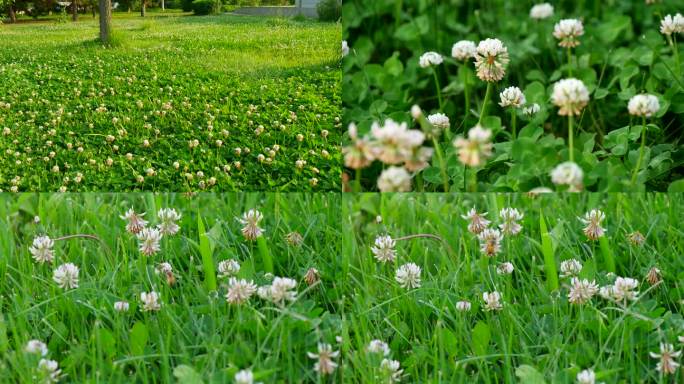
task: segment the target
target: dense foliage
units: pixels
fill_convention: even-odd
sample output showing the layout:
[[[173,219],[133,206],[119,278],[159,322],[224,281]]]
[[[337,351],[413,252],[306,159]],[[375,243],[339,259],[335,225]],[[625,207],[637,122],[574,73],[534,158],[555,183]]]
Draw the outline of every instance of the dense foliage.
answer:
[[[530,18],[531,1],[393,0],[362,1],[350,0],[343,5],[344,35],[351,49],[344,61],[343,96],[345,124],[357,123],[360,137],[368,133],[373,122],[383,123],[386,119],[409,123],[409,128],[422,129],[410,116],[411,105],[418,104],[426,115],[442,112],[450,119],[450,129],[437,140],[443,153],[443,164],[436,152],[427,168],[412,175],[414,190],[445,190],[442,170],[446,171],[450,190],[463,190],[470,182],[471,173],[477,173],[477,186],[467,187],[472,190],[527,191],[539,187],[553,187],[549,172],[560,163],[568,160],[568,121],[550,101],[555,83],[564,78],[574,77],[582,81],[591,94],[588,104],[574,120],[574,160],[584,172],[584,189],[589,191],[682,190],[682,178],[684,123],[684,73],[668,37],[659,32],[661,18],[684,10],[684,1],[658,1],[653,3],[629,0],[558,2],[550,19]],[[493,84],[487,112],[481,124],[492,132],[493,155],[483,167],[465,170],[451,142],[459,135],[465,135],[479,120],[487,83],[476,77],[473,61],[459,61],[451,57],[452,45],[460,40],[482,41],[487,38],[501,39],[511,57],[503,79]],[[657,114],[647,119],[643,160],[634,177],[641,146],[642,118],[628,115],[627,103],[640,92],[655,95],[661,104]],[[571,18],[580,19],[585,33],[578,38],[579,46],[569,50],[559,46],[552,33],[556,22]],[[523,90],[529,106],[536,103],[541,109],[531,117],[520,109],[499,107],[499,93],[509,86],[516,86]],[[375,190],[377,177],[385,167],[376,162],[361,171],[359,186],[348,185],[349,189]],[[421,69],[418,58],[430,50],[444,56],[444,64]],[[517,136],[511,128],[514,124],[512,113],[517,117]],[[675,41],[684,37],[681,33],[674,33],[671,38]]]

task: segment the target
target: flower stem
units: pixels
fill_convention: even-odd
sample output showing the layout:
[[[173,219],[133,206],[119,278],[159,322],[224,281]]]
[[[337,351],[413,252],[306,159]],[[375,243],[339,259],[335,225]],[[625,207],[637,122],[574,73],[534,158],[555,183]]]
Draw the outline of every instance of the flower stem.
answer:
[[[631,184],[634,185],[636,181],[638,172],[641,166],[643,159],[645,147],[646,127],[646,118],[644,115],[642,118],[641,142],[639,155],[632,177]]]
[[[477,169],[473,168],[470,173],[470,180],[471,178],[469,185],[468,192],[477,192]]]
[[[440,111],[443,112],[444,110],[443,105],[443,101],[441,92],[441,88],[440,86],[436,68],[433,68],[433,72],[435,83],[438,99]]]
[[[484,100],[482,105],[481,112],[479,117],[478,124],[479,125],[481,124],[484,117],[485,117],[487,108],[487,104],[489,100],[491,94],[492,82],[487,82],[487,86]]]
[[[569,158],[570,162],[574,162],[574,134],[573,130],[574,126],[574,117],[572,114],[568,114],[568,123],[569,127],[568,132],[569,154]]]
[[[358,192],[357,193],[361,191],[361,169],[359,168],[358,167],[355,171],[355,181],[354,192]]]
[[[676,65],[678,74],[681,75],[681,69],[679,55],[677,44],[676,36],[674,36],[672,37],[673,45],[673,49],[675,60]]]
[[[433,143],[440,167],[444,188],[444,192],[449,192],[449,179],[447,174],[446,165],[439,143],[436,137],[433,135]]]
[[[467,69],[466,65],[463,65],[462,69],[464,72],[464,87],[465,103],[464,124],[464,130],[465,128],[465,120],[466,120],[470,110],[470,88],[468,79],[469,77],[469,73]]]
[[[568,65],[568,69],[569,75],[571,78],[573,74],[572,69],[572,52],[570,47],[568,47],[567,49]]]
[[[516,108],[511,108],[511,117],[512,135],[512,139],[515,140],[516,138],[516,119],[517,115],[516,112]]]

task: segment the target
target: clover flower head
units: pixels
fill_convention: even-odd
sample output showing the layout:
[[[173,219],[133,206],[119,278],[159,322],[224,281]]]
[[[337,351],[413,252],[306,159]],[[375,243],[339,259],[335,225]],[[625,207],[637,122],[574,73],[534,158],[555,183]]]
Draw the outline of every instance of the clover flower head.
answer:
[[[568,299],[570,303],[575,304],[583,304],[590,300],[599,290],[599,288],[595,282],[596,281],[590,281],[586,279],[580,279],[574,276],[571,280],[570,290],[568,295]]]
[[[654,115],[659,111],[660,107],[658,98],[656,96],[648,94],[640,94],[634,96],[629,100],[628,105],[628,110],[631,115],[636,116],[650,117]]]
[[[551,99],[554,104],[559,107],[558,115],[567,116],[579,115],[584,107],[588,104],[589,98],[589,93],[586,87],[582,81],[574,78],[567,78],[559,81],[554,84],[553,91]]]
[[[66,263],[59,266],[53,273],[53,279],[57,285],[61,288],[66,290],[76,288],[78,287],[79,279],[79,268],[75,264],[71,263]]]
[[[518,87],[513,86],[504,89],[500,94],[500,101],[499,105],[503,107],[507,107],[520,108],[527,102],[523,93]]]
[[[580,44],[578,37],[584,35],[584,28],[581,20],[575,19],[562,19],[554,27],[553,36],[560,41],[559,46],[568,48],[577,46]]]
[[[501,301],[501,295],[497,290],[492,292],[484,292],[482,297],[485,304],[483,309],[486,311],[497,311],[502,309],[503,305]]]
[[[377,237],[374,242],[374,246],[371,246],[371,251],[376,259],[380,262],[384,263],[389,262],[393,262],[396,257],[396,249],[395,251],[396,242],[388,235],[382,235]]]
[[[561,277],[574,277],[578,276],[582,269],[582,265],[581,262],[574,258],[572,259],[562,261],[560,266],[561,272]]]
[[[474,207],[469,210],[467,214],[460,216],[464,219],[470,221],[468,227],[468,231],[476,235],[477,235],[484,231],[491,222],[485,218],[487,212],[482,213],[478,213]]]
[[[458,60],[465,61],[469,59],[474,57],[477,53],[477,49],[476,44],[472,41],[465,40],[461,40],[456,43],[452,46],[452,54],[451,52],[452,57]]]
[[[427,52],[420,56],[419,61],[419,66],[422,68],[427,68],[432,66],[436,66],[442,64],[443,58],[439,53],[435,52]]]
[[[491,228],[487,228],[477,235],[480,242],[480,250],[485,256],[492,257],[496,256],[500,252],[501,248],[501,241],[503,240],[503,236],[499,230]]]
[[[665,35],[671,35],[674,33],[684,33],[684,16],[678,13],[673,16],[669,14],[664,17],[661,21],[660,32]]]
[[[317,361],[313,369],[321,375],[325,375],[332,374],[338,365],[333,359],[337,358],[339,355],[339,351],[333,351],[331,344],[319,343],[317,353],[307,352],[308,357],[312,359],[316,359]]]
[[[379,176],[377,181],[378,189],[382,192],[407,192],[411,190],[411,175],[407,172],[405,168],[392,166],[384,170]]]
[[[583,184],[583,171],[575,162],[564,162],[555,167],[550,174],[552,182],[557,185],[567,185],[574,189],[581,189]]]
[[[263,214],[259,210],[251,209],[243,214],[242,218],[238,218],[238,221],[244,226],[241,230],[242,235],[246,240],[253,241],[259,237],[263,235],[263,229],[259,227],[259,223],[263,218]]]
[[[231,276],[228,286],[228,290],[225,297],[228,303],[233,304],[242,304],[249,300],[252,295],[257,291],[257,287],[252,280],[249,281],[245,279],[238,279]]]
[[[586,213],[584,218],[580,218],[580,220],[586,227],[582,230],[589,240],[597,240],[601,237],[604,236],[605,230],[601,225],[602,222],[605,218],[605,213],[597,209],[593,209]]]
[[[502,79],[505,74],[505,68],[509,61],[509,57],[507,49],[499,39],[489,38],[478,43],[477,52],[475,56],[475,65],[477,72],[477,76],[483,81],[492,82],[496,82]]]
[[[548,3],[541,3],[533,6],[530,10],[530,17],[538,20],[545,19],[553,16],[554,10],[553,6]]]
[[[457,137],[453,144],[458,151],[459,161],[465,165],[472,167],[477,167],[483,165],[487,158],[492,156],[493,145],[490,140],[492,134],[491,130],[482,128],[479,124],[469,130],[467,139],[461,137]]]
[[[34,238],[32,245],[29,247],[29,251],[36,262],[40,263],[44,263],[46,262],[51,263],[54,259],[54,253],[53,249],[54,245],[54,241],[49,237],[44,235]]]
[[[177,233],[180,228],[177,222],[181,219],[181,215],[175,209],[171,208],[163,208],[158,211],[158,217],[160,221],[158,227],[160,231],[163,235],[173,235]]]
[[[142,292],[140,295],[141,301],[143,304],[142,310],[146,312],[149,311],[157,311],[161,309],[161,304],[159,301],[159,294],[154,291],[149,292]]]
[[[522,226],[517,222],[523,219],[524,215],[515,208],[503,208],[500,212],[500,216],[503,221],[504,222],[498,226],[504,234],[511,235],[516,235],[522,230]]]
[[[396,271],[395,275],[395,279],[399,284],[402,288],[409,289],[419,288],[421,285],[421,268],[414,263],[408,263],[399,267]]]
[[[656,369],[663,375],[675,374],[680,364],[674,360],[681,355],[681,351],[675,351],[673,344],[664,343],[660,343],[659,353],[650,352],[649,355],[653,358],[659,359]]]

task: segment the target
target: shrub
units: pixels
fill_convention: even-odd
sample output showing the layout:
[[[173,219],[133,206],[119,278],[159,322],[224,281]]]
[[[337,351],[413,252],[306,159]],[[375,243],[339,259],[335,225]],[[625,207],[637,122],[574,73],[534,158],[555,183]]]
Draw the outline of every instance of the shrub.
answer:
[[[222,6],[221,2],[217,0],[195,0],[192,4],[193,8],[193,12],[197,15],[203,15],[216,14],[221,12]]]
[[[318,16],[320,21],[338,21],[341,17],[341,9],[342,5],[341,0],[324,0],[317,4],[317,10]]]
[[[188,12],[193,11],[193,0],[180,0],[181,9],[185,12]]]

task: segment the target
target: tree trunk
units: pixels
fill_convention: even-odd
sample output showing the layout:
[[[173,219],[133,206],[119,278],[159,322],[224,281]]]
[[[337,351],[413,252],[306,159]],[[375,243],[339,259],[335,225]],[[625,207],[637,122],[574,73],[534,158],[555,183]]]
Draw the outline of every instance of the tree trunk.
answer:
[[[146,4],[145,0],[142,0],[141,3],[141,17],[145,17],[146,11]]]
[[[106,44],[110,42],[111,26],[111,0],[99,0],[100,22],[100,41]]]
[[[16,15],[14,10],[13,5],[11,2],[9,5],[9,15],[11,23],[16,23]]]
[[[96,9],[95,5],[91,5],[91,7],[92,17],[95,18],[96,16]]]
[[[78,22],[78,4],[76,0],[72,0],[72,21],[76,22],[77,20]]]

